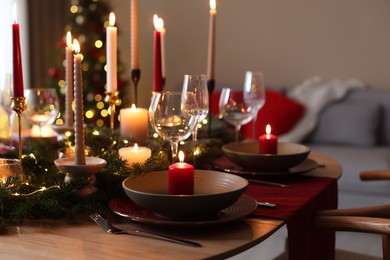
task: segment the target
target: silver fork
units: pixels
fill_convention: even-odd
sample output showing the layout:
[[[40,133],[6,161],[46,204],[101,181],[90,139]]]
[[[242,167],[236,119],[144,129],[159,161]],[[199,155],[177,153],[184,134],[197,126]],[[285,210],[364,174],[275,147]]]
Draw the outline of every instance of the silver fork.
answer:
[[[90,217],[97,225],[101,227],[107,232],[111,234],[125,234],[136,235],[145,237],[158,239],[171,242],[189,246],[194,247],[201,247],[201,244],[192,241],[186,240],[181,239],[152,232],[148,231],[135,229],[127,230],[123,230],[118,228],[114,226],[105,219],[99,214],[98,213],[94,213],[89,215]]]

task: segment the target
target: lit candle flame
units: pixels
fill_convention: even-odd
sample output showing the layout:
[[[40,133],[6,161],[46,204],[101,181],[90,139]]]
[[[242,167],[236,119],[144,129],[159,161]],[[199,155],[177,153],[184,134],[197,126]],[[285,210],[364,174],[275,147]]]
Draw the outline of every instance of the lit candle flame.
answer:
[[[18,4],[14,3],[13,8],[13,20],[16,25],[17,17],[17,5]]]
[[[180,163],[184,162],[184,152],[183,151],[179,151],[179,152],[178,156],[179,160]]]
[[[66,36],[66,40],[67,46],[70,46],[72,43],[72,36],[70,32],[71,31],[68,31]]]
[[[139,144],[135,143],[133,149],[134,152],[138,153],[139,147],[138,149],[138,145]]]
[[[153,18],[153,20],[154,26],[156,30],[161,31],[164,27],[164,22],[162,18],[160,18],[155,14]]]
[[[268,124],[267,123],[266,130],[266,134],[269,135],[271,134],[271,126]]]
[[[136,108],[135,104],[132,104],[131,108],[132,112],[136,112]]]
[[[216,0],[210,0],[209,5],[210,3],[210,9],[215,10],[216,10]]]
[[[78,54],[80,53],[80,44],[79,43],[75,38],[73,42],[75,53]]]
[[[112,11],[109,15],[109,26],[114,26],[115,24],[115,15]]]

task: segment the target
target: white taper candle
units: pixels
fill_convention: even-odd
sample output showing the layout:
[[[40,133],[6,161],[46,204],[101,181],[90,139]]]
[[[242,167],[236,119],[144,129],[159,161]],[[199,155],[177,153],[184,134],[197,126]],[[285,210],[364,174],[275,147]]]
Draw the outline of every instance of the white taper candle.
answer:
[[[210,10],[209,31],[209,35],[208,50],[207,79],[210,80],[214,80],[214,76],[215,56],[215,37],[216,17],[216,1],[214,0],[210,0]]]
[[[75,121],[74,125],[75,139],[75,165],[85,165],[86,163],[85,155],[84,132],[84,119],[83,96],[82,75],[81,64],[82,56],[80,53],[80,46],[77,40],[74,40],[74,48],[76,53],[74,56],[74,91],[75,113]]]
[[[131,0],[131,15],[130,20],[131,18],[131,25],[130,23],[131,29],[131,34],[130,38],[131,42],[131,68],[132,70],[137,69],[139,69],[139,56],[138,51],[139,53],[138,44],[138,1],[136,0]]]
[[[68,30],[66,37],[66,41],[67,45],[65,51],[65,55],[66,59],[65,64],[65,79],[66,83],[65,108],[65,126],[68,127],[73,127],[74,123],[74,118],[72,106],[73,100],[73,67],[72,50],[73,52],[72,38],[71,34]]]
[[[107,92],[112,93],[113,93],[118,90],[117,89],[117,28],[113,25],[115,25],[115,17],[114,13],[111,12],[109,16],[109,25],[106,30],[107,34],[106,57],[107,55]]]

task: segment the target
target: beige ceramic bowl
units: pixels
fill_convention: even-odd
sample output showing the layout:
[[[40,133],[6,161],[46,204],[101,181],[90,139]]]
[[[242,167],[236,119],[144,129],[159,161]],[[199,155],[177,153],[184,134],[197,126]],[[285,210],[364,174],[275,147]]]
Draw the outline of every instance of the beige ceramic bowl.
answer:
[[[309,147],[301,144],[280,142],[278,145],[277,154],[274,155],[270,154],[259,154],[258,149],[258,142],[242,142],[238,143],[232,143],[224,145],[222,149],[226,157],[227,157],[236,164],[246,169],[261,171],[281,171],[286,170],[303,162],[308,156],[311,150]]]
[[[143,208],[161,216],[172,218],[195,218],[212,216],[221,210],[228,207],[237,201],[247,188],[248,184],[247,180],[238,176],[222,172],[203,170],[195,170],[194,178],[194,195],[168,195],[168,171],[158,171],[146,173],[144,175],[133,178],[129,177],[123,181],[122,186],[128,197],[134,202]]]

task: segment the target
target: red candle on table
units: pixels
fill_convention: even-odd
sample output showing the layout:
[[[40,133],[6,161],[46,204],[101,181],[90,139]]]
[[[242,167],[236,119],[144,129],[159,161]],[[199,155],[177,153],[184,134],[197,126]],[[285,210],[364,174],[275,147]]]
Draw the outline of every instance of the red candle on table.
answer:
[[[163,85],[162,74],[162,63],[161,42],[161,31],[164,26],[163,20],[156,15],[154,15],[153,19],[155,28],[154,33],[154,79],[153,90],[157,92],[161,92],[162,90]]]
[[[172,195],[194,195],[194,166],[184,162],[184,154],[181,150],[179,153],[179,160],[180,162],[170,165],[168,171],[168,193]]]
[[[278,144],[277,136],[271,134],[271,126],[268,124],[266,127],[266,134],[261,135],[259,138],[259,153],[262,154],[277,154],[277,142]]]
[[[22,61],[20,45],[20,31],[19,24],[16,23],[16,2],[13,7],[13,14],[14,22],[12,25],[13,48],[13,87],[14,97],[23,97],[24,95],[23,77],[22,68]]]

